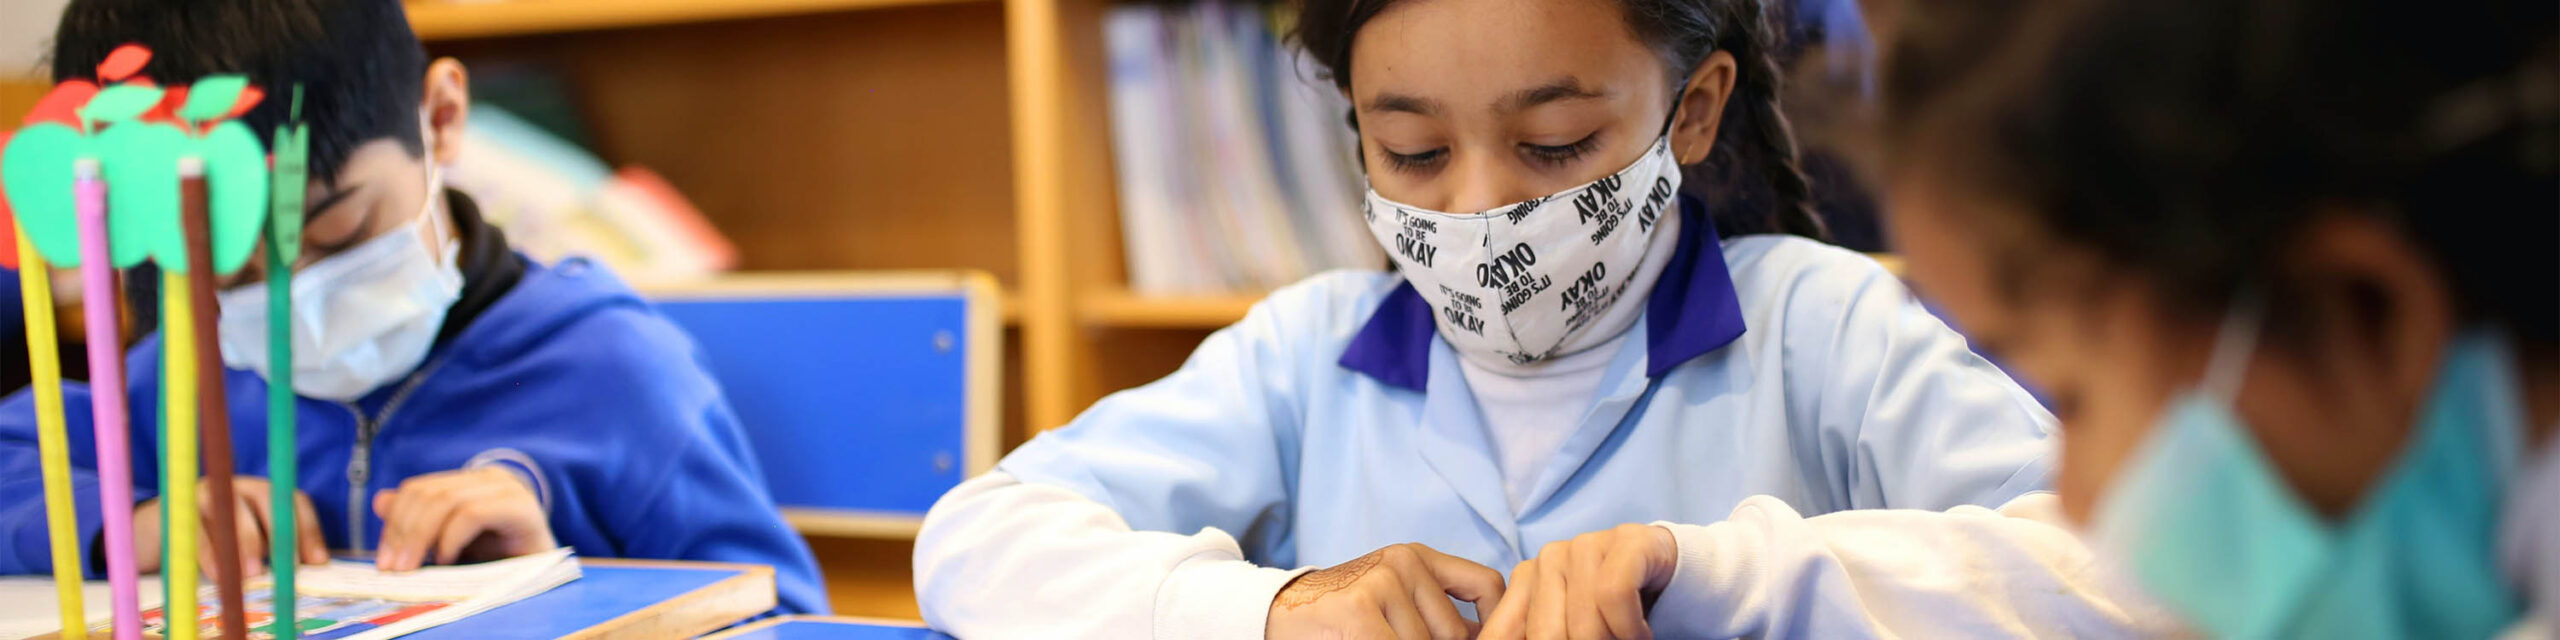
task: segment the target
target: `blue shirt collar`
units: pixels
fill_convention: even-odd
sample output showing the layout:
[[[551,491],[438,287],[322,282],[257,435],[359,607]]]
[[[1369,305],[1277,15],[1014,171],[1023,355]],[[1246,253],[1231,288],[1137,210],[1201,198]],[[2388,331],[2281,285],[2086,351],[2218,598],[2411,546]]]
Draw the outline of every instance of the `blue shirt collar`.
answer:
[[[1684,194],[1680,199],[1684,218],[1674,254],[1646,300],[1647,377],[1657,378],[1678,365],[1730,344],[1746,330],[1734,284],[1721,252],[1721,244],[1705,204]],[[1431,345],[1436,331],[1430,306],[1407,281],[1388,294],[1341,356],[1339,365],[1394,386],[1422,393],[1428,383]]]

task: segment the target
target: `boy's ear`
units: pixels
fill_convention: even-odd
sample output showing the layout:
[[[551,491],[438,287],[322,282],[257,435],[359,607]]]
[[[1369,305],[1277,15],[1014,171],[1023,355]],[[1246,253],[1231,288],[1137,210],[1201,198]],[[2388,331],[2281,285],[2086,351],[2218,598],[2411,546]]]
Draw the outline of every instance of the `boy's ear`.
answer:
[[[454,58],[438,58],[431,63],[425,75],[422,110],[429,132],[426,152],[429,161],[441,165],[451,165],[458,157],[470,105],[469,85],[465,67]]]

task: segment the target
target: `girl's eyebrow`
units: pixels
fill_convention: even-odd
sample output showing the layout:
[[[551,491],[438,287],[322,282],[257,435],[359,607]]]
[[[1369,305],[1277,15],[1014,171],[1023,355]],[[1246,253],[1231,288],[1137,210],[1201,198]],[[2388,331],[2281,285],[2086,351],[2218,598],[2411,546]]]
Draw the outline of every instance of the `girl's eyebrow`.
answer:
[[[1397,112],[1410,113],[1427,116],[1437,115],[1440,111],[1440,103],[1436,100],[1394,93],[1380,93],[1362,106],[1362,111],[1372,113]]]
[[[1534,107],[1561,101],[1594,99],[1606,97],[1608,92],[1584,87],[1577,79],[1570,76],[1556,79],[1542,85],[1513,92],[1494,105],[1495,110],[1508,113],[1522,111]]]
[[[1496,101],[1493,107],[1499,112],[1514,113],[1553,102],[1606,98],[1608,91],[1586,87],[1576,78],[1568,76],[1553,80],[1541,85],[1516,91]],[[1400,112],[1429,116],[1436,115],[1441,111],[1441,104],[1436,100],[1394,93],[1381,93],[1371,99],[1362,107],[1362,111],[1371,113]]]

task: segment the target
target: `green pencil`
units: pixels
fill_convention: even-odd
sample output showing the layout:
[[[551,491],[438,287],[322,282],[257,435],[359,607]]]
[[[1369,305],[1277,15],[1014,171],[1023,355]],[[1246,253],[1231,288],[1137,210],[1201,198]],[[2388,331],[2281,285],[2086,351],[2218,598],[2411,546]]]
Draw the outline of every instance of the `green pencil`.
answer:
[[[296,419],[296,397],[292,387],[291,279],[293,262],[298,258],[307,167],[308,125],[300,122],[301,86],[294,87],[288,122],[275,133],[273,181],[268,231],[264,249],[269,297],[269,466],[271,497],[272,636],[280,640],[292,640],[300,635],[296,606],[295,574],[298,561],[296,491],[298,487]]]

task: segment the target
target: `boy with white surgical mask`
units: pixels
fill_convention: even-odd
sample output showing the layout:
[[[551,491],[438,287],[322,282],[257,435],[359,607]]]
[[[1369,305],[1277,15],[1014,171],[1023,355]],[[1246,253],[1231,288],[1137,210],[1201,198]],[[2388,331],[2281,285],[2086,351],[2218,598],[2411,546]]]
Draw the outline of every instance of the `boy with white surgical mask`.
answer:
[[[588,555],[758,563],[775,566],[782,611],[825,612],[825,601],[808,548],[776,512],[734,417],[683,335],[604,268],[578,259],[546,266],[513,252],[465,194],[443,188],[440,166],[455,161],[470,100],[463,67],[452,59],[427,60],[396,0],[79,0],[65,10],[53,58],[58,77],[82,76],[117,46],[138,42],[154,53],[143,75],[176,85],[210,73],[240,72],[271,92],[298,85],[312,133],[312,179],[291,308],[295,363],[268,363],[265,265],[254,263],[224,283],[218,326],[233,424],[265,424],[268,371],[290,365],[298,401],[301,558],[320,563],[336,548],[369,555],[388,570],[485,560],[568,546]],[[48,572],[32,401],[22,392],[0,407],[0,575]],[[242,557],[251,573],[263,573],[268,524],[265,429],[234,429],[240,504],[204,507],[237,510]],[[99,508],[86,386],[65,389],[81,535],[93,576],[102,566]],[[137,551],[143,570],[204,558],[162,558],[154,465],[136,465]],[[142,338],[128,357],[132,416],[156,416],[162,352],[157,334]],[[270,99],[243,119],[265,137],[285,115],[287,101]],[[136,420],[135,457],[157,456],[149,421]]]

